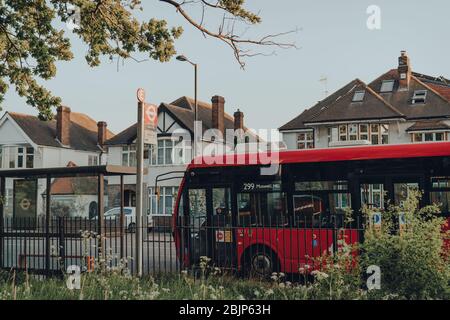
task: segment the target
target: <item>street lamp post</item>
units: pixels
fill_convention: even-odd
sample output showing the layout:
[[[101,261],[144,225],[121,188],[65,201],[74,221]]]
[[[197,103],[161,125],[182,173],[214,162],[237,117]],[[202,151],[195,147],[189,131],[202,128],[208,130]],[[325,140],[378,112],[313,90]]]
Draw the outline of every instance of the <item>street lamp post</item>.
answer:
[[[197,117],[198,111],[198,101],[197,97],[198,89],[197,91],[198,85],[198,71],[198,64],[194,63],[187,58],[187,57],[183,55],[180,55],[175,58],[179,61],[186,62],[187,62],[194,66],[194,91],[195,89],[194,96],[194,143],[193,147],[194,159],[197,155],[197,134],[196,130],[197,128],[196,123],[198,119]]]

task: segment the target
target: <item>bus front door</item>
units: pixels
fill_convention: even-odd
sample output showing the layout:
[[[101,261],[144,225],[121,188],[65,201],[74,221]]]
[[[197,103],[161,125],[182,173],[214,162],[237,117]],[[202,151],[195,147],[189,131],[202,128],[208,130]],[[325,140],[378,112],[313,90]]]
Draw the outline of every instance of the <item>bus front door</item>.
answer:
[[[231,192],[229,187],[209,187],[205,188],[191,188],[188,195],[189,199],[189,248],[191,264],[198,264],[203,256],[210,259],[215,266],[224,267],[231,265],[234,256],[232,248],[233,242],[233,236],[231,228],[231,223],[232,219],[231,212]]]

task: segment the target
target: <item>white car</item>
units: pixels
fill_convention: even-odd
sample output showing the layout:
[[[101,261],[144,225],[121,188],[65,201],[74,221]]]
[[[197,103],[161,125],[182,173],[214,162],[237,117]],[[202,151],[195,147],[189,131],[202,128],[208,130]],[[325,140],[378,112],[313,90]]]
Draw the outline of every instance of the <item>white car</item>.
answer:
[[[124,207],[124,226],[128,232],[135,232],[136,226],[136,207]],[[119,221],[120,217],[121,207],[116,207],[111,209],[104,213],[105,220],[115,220]],[[143,217],[143,222],[147,224],[147,229],[150,230],[153,226],[153,221],[151,216]]]

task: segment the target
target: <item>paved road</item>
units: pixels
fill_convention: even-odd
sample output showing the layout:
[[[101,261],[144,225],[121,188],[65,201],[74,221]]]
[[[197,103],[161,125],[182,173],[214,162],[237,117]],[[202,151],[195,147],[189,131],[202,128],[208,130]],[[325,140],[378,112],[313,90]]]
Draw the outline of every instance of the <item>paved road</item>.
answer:
[[[166,233],[155,233],[149,234],[144,234],[143,253],[144,273],[149,274],[176,271],[179,269],[173,239],[171,235]],[[26,264],[28,268],[45,269],[45,255],[46,249],[45,238],[41,237],[37,238],[16,238],[4,238],[3,243],[3,266],[7,268],[22,266]],[[65,241],[65,265],[82,265],[86,256],[97,257],[97,240],[93,239],[67,238]],[[111,267],[120,265],[121,242],[120,237],[110,233],[105,240],[105,245],[106,259]],[[135,235],[128,233],[123,237],[123,253],[127,261],[127,265],[130,270],[134,270],[135,243]],[[50,243],[51,261],[51,269],[58,270],[61,255],[59,241],[57,238],[52,238]]]

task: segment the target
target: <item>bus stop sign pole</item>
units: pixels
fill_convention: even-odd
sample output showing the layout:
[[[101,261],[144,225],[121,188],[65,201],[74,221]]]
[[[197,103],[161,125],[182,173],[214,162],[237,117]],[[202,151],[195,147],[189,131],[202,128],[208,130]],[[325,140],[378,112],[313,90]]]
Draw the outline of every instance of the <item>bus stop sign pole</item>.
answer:
[[[143,171],[144,137],[144,120],[143,122],[144,115],[145,91],[140,88],[137,92],[138,105],[137,138],[136,145],[137,143],[137,148],[136,152],[137,158],[136,187],[136,225],[135,232],[136,248],[135,259],[137,276],[141,277],[143,273],[143,262],[142,251],[143,239],[142,232],[143,228],[142,223],[143,216],[142,212],[143,210]]]

